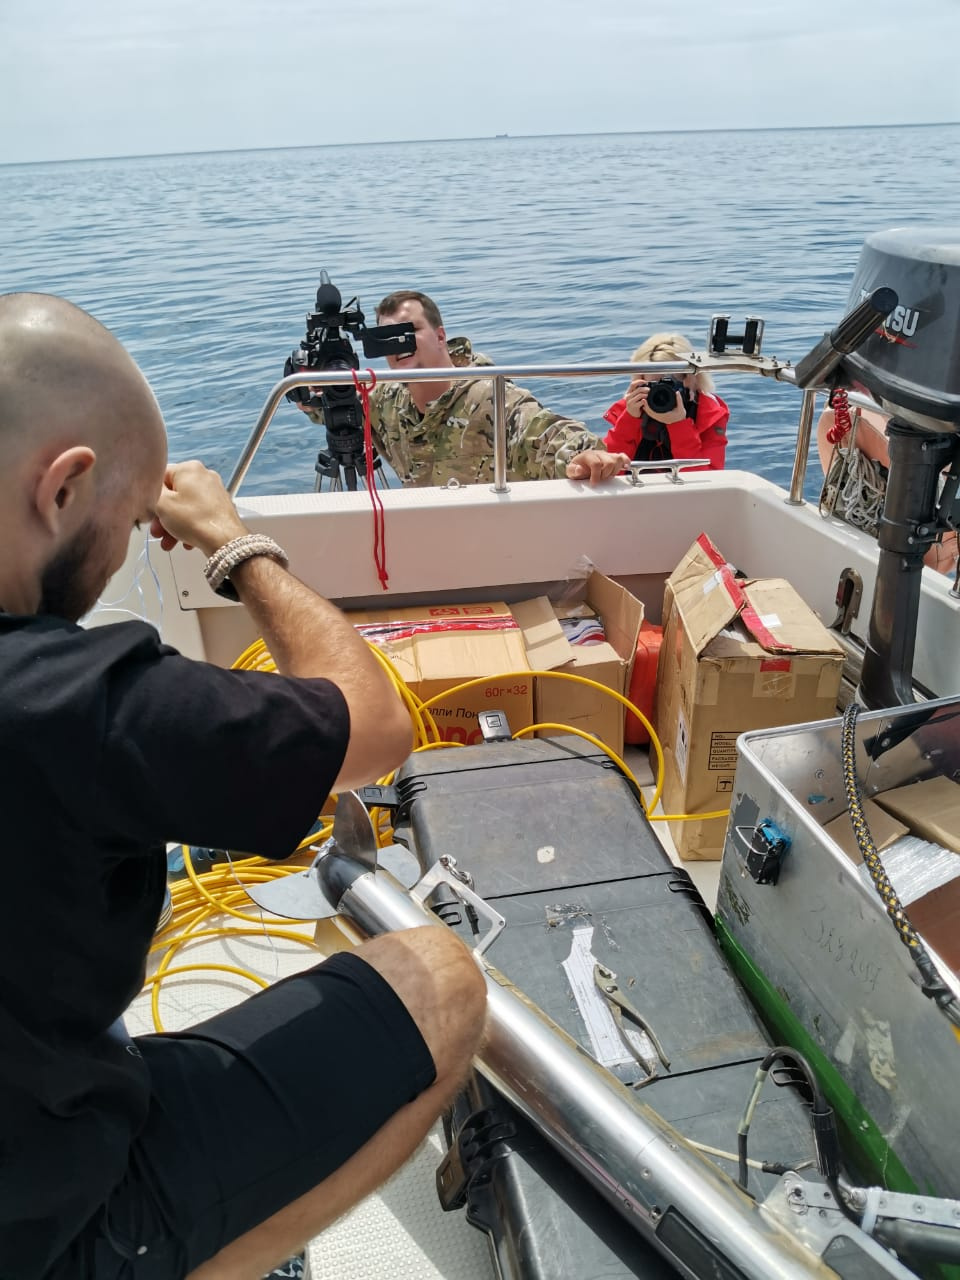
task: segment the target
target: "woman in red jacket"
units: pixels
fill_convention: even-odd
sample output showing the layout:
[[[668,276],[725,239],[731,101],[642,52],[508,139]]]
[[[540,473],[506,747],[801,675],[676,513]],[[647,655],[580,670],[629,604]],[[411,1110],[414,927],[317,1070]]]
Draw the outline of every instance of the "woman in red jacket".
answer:
[[[658,413],[647,404],[652,384],[659,381],[649,375],[639,375],[632,380],[624,398],[613,404],[603,417],[612,425],[605,438],[605,448],[612,453],[622,452],[635,460],[668,460],[676,458],[706,458],[710,469],[723,469],[729,411],[725,402],[713,393],[713,381],[707,372],[686,374],[680,381],[672,407]],[[652,335],[631,355],[634,362],[683,360],[692,350],[692,345],[682,335],[661,333]]]

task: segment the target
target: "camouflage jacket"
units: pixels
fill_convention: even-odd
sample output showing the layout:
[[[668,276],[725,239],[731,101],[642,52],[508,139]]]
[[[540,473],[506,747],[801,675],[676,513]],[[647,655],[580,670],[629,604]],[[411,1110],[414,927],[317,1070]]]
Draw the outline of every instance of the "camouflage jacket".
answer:
[[[404,383],[378,385],[371,394],[371,430],[377,448],[395,470],[403,485],[414,487],[441,485],[453,478],[463,484],[493,482],[493,381],[485,377],[455,382],[420,414]],[[577,421],[562,417],[543,407],[531,393],[509,381],[505,384],[508,480],[564,478],[566,465],[575,454],[587,449],[604,449],[603,440]],[[473,351],[468,338],[452,338],[447,344],[454,365],[482,367],[493,363],[486,357]]]

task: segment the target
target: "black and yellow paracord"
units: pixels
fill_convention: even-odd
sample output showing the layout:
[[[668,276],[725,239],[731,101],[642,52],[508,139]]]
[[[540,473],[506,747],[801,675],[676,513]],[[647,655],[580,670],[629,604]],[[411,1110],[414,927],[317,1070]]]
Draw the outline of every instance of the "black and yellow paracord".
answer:
[[[841,729],[841,761],[844,786],[849,812],[858,848],[887,914],[912,957],[923,979],[922,989],[927,996],[934,1000],[955,1027],[960,1027],[960,1005],[942,980],[923,942],[912,925],[887,874],[869,829],[863,806],[861,789],[856,769],[856,725],[859,712],[858,704],[853,699],[844,710]]]

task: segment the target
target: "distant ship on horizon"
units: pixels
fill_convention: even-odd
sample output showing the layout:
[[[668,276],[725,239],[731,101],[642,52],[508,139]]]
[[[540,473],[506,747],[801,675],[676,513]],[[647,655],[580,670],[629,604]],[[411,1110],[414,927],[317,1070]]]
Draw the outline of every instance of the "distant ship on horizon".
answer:
[[[495,135],[495,138],[500,139],[508,138],[510,134],[506,133],[500,133]]]

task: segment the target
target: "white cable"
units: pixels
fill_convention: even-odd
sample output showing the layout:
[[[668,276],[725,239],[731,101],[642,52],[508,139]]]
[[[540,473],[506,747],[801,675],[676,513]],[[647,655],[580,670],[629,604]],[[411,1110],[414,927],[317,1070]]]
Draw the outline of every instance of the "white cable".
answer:
[[[884,1189],[880,1187],[870,1187],[863,1189],[864,1198],[864,1209],[860,1224],[861,1228],[868,1236],[872,1236],[877,1220],[881,1199]]]
[[[98,599],[96,608],[101,611],[111,612],[131,619],[150,623],[160,630],[162,625],[164,607],[163,592],[159,576],[150,556],[150,543],[155,540],[148,537],[137,558],[130,584],[122,594],[112,600]],[[158,616],[156,620],[150,617],[143,585],[147,571],[153,582],[158,604]],[[132,594],[137,598],[132,602],[133,607],[127,607],[127,602]]]
[[[734,1164],[738,1163],[738,1156],[731,1152],[727,1152],[699,1142],[688,1139],[689,1145],[702,1152],[711,1156],[724,1159]],[[748,1167],[761,1171],[764,1169],[764,1162],[748,1157],[747,1162]],[[811,1167],[813,1162],[808,1160],[792,1166],[795,1171],[799,1171],[807,1167]]]

